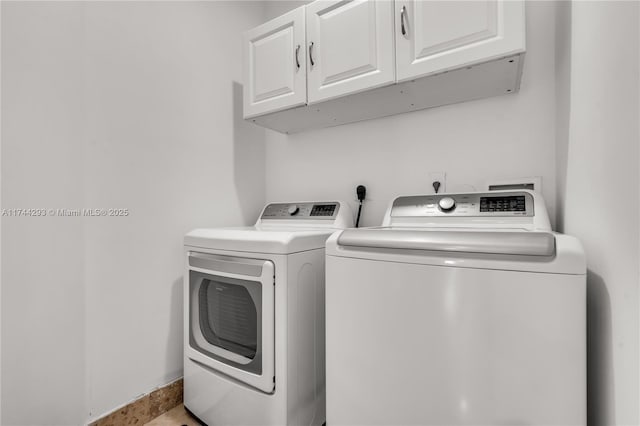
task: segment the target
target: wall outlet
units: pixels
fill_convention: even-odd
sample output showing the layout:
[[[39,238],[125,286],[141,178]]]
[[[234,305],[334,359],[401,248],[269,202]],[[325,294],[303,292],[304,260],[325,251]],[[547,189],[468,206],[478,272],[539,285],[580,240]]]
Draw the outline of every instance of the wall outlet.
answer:
[[[433,186],[433,182],[440,181],[440,185],[438,193],[442,193],[446,192],[446,172],[430,172],[428,176],[428,191],[435,193]]]

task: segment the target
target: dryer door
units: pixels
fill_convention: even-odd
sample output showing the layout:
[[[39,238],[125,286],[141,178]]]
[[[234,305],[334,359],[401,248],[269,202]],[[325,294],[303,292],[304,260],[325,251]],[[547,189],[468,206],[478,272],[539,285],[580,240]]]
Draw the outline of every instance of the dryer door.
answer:
[[[187,356],[193,360],[261,390],[265,392],[273,392],[274,385],[274,264],[266,260],[247,259],[191,252],[188,257],[189,304],[189,344],[187,348]]]

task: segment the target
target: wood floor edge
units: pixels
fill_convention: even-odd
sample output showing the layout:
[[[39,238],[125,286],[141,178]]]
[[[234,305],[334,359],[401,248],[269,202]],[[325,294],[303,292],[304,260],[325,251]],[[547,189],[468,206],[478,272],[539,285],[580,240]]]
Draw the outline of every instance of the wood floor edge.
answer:
[[[126,405],[90,423],[89,426],[117,426],[127,424],[144,424],[179,405],[183,400],[183,379],[181,378],[146,394]]]

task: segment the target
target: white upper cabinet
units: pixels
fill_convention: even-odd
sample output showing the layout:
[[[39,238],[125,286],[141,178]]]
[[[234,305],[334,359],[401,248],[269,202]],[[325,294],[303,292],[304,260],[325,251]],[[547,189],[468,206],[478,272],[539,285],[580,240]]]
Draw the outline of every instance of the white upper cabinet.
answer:
[[[307,75],[308,103],[310,104],[390,84],[395,83],[394,26],[394,2],[390,0],[379,0],[327,1],[323,0],[314,2],[306,6],[307,43]]]
[[[525,55],[525,6],[522,0],[316,0],[245,33],[244,38],[244,117],[259,125],[287,133],[342,124],[472,100],[515,93],[519,90]]]
[[[269,22],[251,30],[245,33],[243,42],[244,56],[244,86],[243,90],[244,104],[244,117],[247,118],[306,104],[306,60],[305,37],[305,21],[304,8],[298,8]]]
[[[525,51],[525,15],[523,2],[511,0],[473,0],[469,1],[449,0],[440,1],[424,0],[396,0],[396,46],[397,78],[399,82],[495,59]]]

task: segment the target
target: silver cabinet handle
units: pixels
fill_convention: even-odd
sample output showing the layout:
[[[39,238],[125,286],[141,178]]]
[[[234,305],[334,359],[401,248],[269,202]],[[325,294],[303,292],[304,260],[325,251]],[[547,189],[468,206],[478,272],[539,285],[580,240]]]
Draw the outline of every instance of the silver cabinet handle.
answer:
[[[297,45],[295,53],[295,59],[297,68],[300,69],[299,55],[300,45]]]
[[[309,46],[309,57],[311,66],[314,66],[315,64],[314,60],[313,59],[313,53],[312,55],[313,50],[314,42],[311,42]]]
[[[405,23],[406,7],[403,5],[401,9],[400,14],[401,31],[402,35],[406,36],[407,32],[406,33]]]

